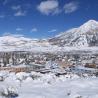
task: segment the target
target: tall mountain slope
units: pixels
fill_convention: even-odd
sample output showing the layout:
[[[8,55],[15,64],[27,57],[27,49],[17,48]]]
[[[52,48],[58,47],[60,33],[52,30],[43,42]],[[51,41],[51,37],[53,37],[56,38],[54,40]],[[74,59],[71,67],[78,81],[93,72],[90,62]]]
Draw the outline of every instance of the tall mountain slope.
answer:
[[[65,46],[76,46],[74,47],[83,46],[87,46],[85,47],[92,46],[98,46],[98,22],[94,20],[89,20],[89,21],[85,23],[81,26],[77,28],[74,28],[58,35],[53,38],[49,39],[49,41],[52,45]]]

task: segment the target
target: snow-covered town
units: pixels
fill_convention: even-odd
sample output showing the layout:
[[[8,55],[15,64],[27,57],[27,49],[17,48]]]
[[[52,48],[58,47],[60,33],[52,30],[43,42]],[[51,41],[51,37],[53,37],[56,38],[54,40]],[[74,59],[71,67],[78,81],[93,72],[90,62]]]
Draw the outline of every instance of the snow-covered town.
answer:
[[[44,40],[38,40],[26,38],[22,36],[10,35],[6,35],[2,37],[0,37],[0,98],[53,98],[98,98],[98,48],[97,46],[98,42],[97,33],[98,26],[98,22],[94,20],[89,20],[89,21],[78,28],[77,27],[77,32],[72,30],[68,33],[70,31],[67,31],[68,35],[66,35],[66,32],[55,37],[55,38]],[[88,26],[88,30],[86,31],[81,31],[83,34],[78,35],[80,29]],[[69,40],[68,37],[71,36],[70,33],[72,33],[74,37],[74,39]],[[87,31],[92,32],[92,28],[95,33],[89,35]],[[78,36],[80,39],[76,40]],[[84,44],[85,42],[86,40],[86,44]],[[54,42],[56,41],[57,43]]]
[[[49,97],[57,98],[61,97],[62,98],[98,98],[98,73],[97,54],[91,54],[93,55],[86,53],[73,54],[70,52],[71,53],[66,52],[68,53],[59,54],[43,53],[23,52],[3,52],[1,53],[0,62],[0,98],[33,98],[31,97],[38,98],[51,98]],[[90,86],[90,90],[89,88]]]

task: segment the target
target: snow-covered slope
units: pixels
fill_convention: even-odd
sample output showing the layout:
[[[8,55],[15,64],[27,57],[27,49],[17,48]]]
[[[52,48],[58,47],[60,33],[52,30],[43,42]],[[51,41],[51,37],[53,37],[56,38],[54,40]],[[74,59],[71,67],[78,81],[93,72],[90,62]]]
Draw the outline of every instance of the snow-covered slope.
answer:
[[[74,28],[58,35],[51,39],[49,39],[49,40],[51,44],[55,44],[61,46],[86,46],[84,47],[93,46],[98,46],[98,22],[94,20],[89,20],[89,21],[85,23],[81,26],[77,28]]]
[[[63,49],[65,51],[72,49],[77,50],[77,46],[79,51],[81,46],[81,49],[85,49],[85,50],[89,48],[93,48],[92,47],[95,49],[96,48],[98,50],[98,22],[94,20],[90,20],[84,24],[81,26],[80,27],[71,29],[54,37],[55,38],[45,39],[41,40],[37,39],[26,38],[23,36],[12,35],[8,35],[0,37],[0,51],[24,51],[43,52],[47,51],[48,52],[53,52],[62,51],[62,46],[64,46]]]
[[[4,79],[1,83],[0,81],[0,98],[98,98],[98,77],[94,76],[91,76],[91,77],[86,74],[83,74],[80,76],[76,75],[78,74],[71,73],[64,75],[62,75],[58,77],[53,73],[42,74],[40,73],[34,72],[32,71],[31,73],[19,72],[21,73],[16,73],[0,72],[0,75],[5,78]],[[12,95],[12,93],[14,97],[12,97],[8,96],[8,94]],[[13,94],[19,95],[15,97],[16,96]],[[82,75],[84,76],[83,78]],[[8,97],[5,97],[6,96]]]
[[[16,51],[14,50],[18,51],[16,50],[20,51],[19,50],[21,51],[30,50],[33,48],[44,47],[50,46],[47,40],[42,40],[34,39],[26,38],[23,36],[17,36],[11,35],[8,35],[0,37],[0,51],[8,51],[6,50],[12,51],[10,50]]]

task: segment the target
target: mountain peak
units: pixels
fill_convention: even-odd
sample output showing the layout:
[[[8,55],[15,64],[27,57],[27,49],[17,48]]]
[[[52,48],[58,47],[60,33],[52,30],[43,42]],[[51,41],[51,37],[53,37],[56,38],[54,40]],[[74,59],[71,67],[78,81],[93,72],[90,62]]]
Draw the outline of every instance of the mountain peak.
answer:
[[[98,22],[94,20],[90,20],[88,21],[81,26],[80,26],[78,30],[80,30],[77,32],[84,33],[91,31],[95,31],[98,30]]]
[[[83,24],[86,25],[90,25],[88,26],[97,25],[98,27],[98,22],[94,20],[90,20],[85,23]]]
[[[92,19],[87,22],[89,23],[96,23],[97,21]]]
[[[81,26],[91,27],[98,26],[98,22],[94,20],[90,20],[88,21]]]
[[[79,27],[78,28],[69,30],[63,33],[51,40],[50,41],[54,44],[55,44],[63,46],[87,46],[85,47],[90,46],[98,46],[98,22],[94,20],[90,20],[88,21]]]

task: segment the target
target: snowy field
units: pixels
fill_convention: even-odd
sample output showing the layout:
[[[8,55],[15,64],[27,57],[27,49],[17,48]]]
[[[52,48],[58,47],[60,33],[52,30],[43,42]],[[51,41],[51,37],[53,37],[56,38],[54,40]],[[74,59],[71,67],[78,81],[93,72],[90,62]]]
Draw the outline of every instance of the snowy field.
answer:
[[[93,77],[89,77],[88,75],[85,75],[84,79],[83,77],[79,77],[78,75],[74,74],[67,74],[62,76],[56,77],[54,73],[42,74],[36,72],[26,73],[23,72],[15,74],[16,73],[0,72],[0,77],[2,77],[5,79],[0,78],[1,82],[0,80],[0,98],[98,98],[98,77],[92,76]],[[17,96],[15,97],[9,97],[7,96],[9,92],[8,91],[8,90],[17,94]],[[3,96],[7,95],[6,96],[6,97]]]
[[[82,46],[78,47],[69,47],[65,46],[67,47],[61,47],[55,46],[49,45],[51,46],[36,46],[32,47],[34,46],[20,47],[9,47],[11,46],[5,47],[1,46],[0,48],[0,52],[4,52],[17,51],[28,51],[26,52],[30,51],[30,52],[34,51],[34,53],[41,53],[39,52],[44,53],[53,53],[64,52],[68,52],[72,51],[76,52],[74,51],[78,52],[77,51],[81,52],[82,51],[92,53],[90,52],[94,53],[98,53],[98,47],[94,46],[96,47],[80,47]]]

